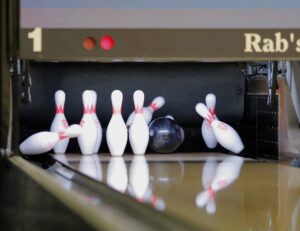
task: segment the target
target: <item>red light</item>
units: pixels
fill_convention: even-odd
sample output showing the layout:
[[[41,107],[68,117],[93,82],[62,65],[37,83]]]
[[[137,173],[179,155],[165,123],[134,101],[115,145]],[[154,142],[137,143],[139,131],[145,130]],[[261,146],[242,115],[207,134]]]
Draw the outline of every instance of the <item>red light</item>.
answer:
[[[82,44],[84,48],[84,49],[89,50],[93,50],[96,46],[96,42],[94,38],[90,37],[85,37],[82,43]]]
[[[100,40],[100,47],[104,50],[108,51],[112,49],[113,49],[114,45],[114,43],[115,43],[113,38],[111,36],[107,35],[105,36],[103,36]]]

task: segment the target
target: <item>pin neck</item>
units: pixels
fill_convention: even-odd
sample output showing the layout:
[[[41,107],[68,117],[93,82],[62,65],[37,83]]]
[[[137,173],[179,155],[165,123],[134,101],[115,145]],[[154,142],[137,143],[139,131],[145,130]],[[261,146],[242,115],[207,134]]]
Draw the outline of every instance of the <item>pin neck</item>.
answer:
[[[96,113],[96,107],[97,106],[93,105],[91,107],[91,113]]]
[[[154,111],[158,110],[159,106],[158,107],[157,103],[151,103],[149,106],[149,108],[153,111]]]
[[[112,113],[116,115],[117,114],[121,114],[121,108],[116,107],[112,107]]]
[[[64,114],[64,106],[62,105],[57,105],[56,108],[56,114]]]
[[[209,109],[210,114],[214,117],[216,116],[215,108],[211,108],[213,109]]]
[[[137,106],[135,109],[135,114],[143,114],[143,107],[141,106]]]
[[[207,118],[205,118],[210,125],[214,120],[214,116],[211,114],[209,114]]]
[[[91,107],[87,106],[84,106],[83,109],[83,114],[92,114],[93,108],[92,110],[92,105]]]
[[[62,140],[68,137],[65,133],[66,132],[59,132],[59,139]]]
[[[214,199],[216,195],[216,191],[213,189],[211,185],[210,185],[207,190],[210,198]]]

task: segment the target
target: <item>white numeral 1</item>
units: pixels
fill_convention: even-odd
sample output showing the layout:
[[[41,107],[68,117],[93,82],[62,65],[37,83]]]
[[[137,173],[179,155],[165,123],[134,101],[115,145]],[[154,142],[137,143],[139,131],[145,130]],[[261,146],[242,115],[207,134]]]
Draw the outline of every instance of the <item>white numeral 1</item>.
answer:
[[[38,27],[36,28],[32,31],[28,33],[28,38],[33,40],[33,52],[42,52],[42,28]]]

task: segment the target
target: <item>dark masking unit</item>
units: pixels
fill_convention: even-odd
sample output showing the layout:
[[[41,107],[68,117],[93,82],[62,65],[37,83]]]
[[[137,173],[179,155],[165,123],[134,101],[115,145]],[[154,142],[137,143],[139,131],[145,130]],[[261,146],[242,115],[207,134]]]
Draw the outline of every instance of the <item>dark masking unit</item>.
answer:
[[[29,216],[27,229],[38,230],[37,222],[44,219],[46,230],[56,227],[75,230],[122,230],[122,226],[129,225],[127,230],[196,230],[200,227],[167,214],[162,215],[140,203],[133,204],[134,200],[109,188],[105,183],[96,183],[83,173],[69,166],[78,164],[81,154],[77,139],[71,139],[66,154],[70,165],[53,157],[53,151],[43,155],[22,156],[19,150],[19,144],[31,135],[41,131],[49,131],[55,112],[54,93],[60,89],[66,93],[65,114],[69,124],[79,124],[83,114],[82,94],[85,89],[94,90],[98,93],[97,114],[103,129],[101,146],[98,155],[103,165],[108,165],[110,156],[106,140],[106,129],[112,115],[111,94],[116,88],[123,92],[122,115],[125,121],[134,109],[133,92],[139,89],[146,93],[144,106],[148,106],[156,96],[165,97],[165,105],[153,114],[153,119],[171,114],[184,131],[184,140],[177,150],[169,154],[154,153],[149,147],[145,155],[152,164],[149,180],[155,181],[169,170],[156,165],[156,158],[161,158],[157,162],[174,162],[175,170],[171,173],[176,176],[168,182],[176,185],[178,179],[182,180],[184,161],[198,160],[207,155],[237,155],[259,162],[278,162],[292,159],[299,155],[300,87],[300,23],[300,6],[294,0],[287,6],[280,1],[256,1],[249,3],[244,2],[215,0],[205,2],[193,0],[179,1],[156,0],[152,1],[136,0],[121,1],[45,0],[40,1],[28,0],[12,1],[4,0],[1,4],[1,115],[1,167],[6,170],[0,174],[1,180],[8,187],[0,193],[10,203],[4,208],[10,211],[10,206],[14,205],[21,211],[45,211],[47,218],[37,215],[36,220]],[[201,134],[202,119],[195,110],[195,104],[205,101],[205,96],[210,93],[216,94],[216,114],[219,120],[226,122],[238,132],[245,147],[240,154],[234,154],[218,145],[215,149],[207,149]],[[94,206],[86,207],[54,185],[53,178],[68,191],[76,192],[83,201]],[[133,155],[128,141],[124,156],[127,166]],[[22,185],[31,187],[37,200],[45,200],[44,204],[36,203]],[[104,206],[112,218],[100,210],[93,210],[98,206]],[[263,177],[278,174],[268,170],[262,173]],[[24,219],[23,214],[16,212],[17,219]],[[3,227],[14,227],[8,220]],[[278,194],[270,196],[277,200]],[[19,183],[10,186],[11,181]],[[119,223],[111,221],[120,218]],[[47,173],[52,177],[48,182]],[[280,9],[280,17],[276,14]]]
[[[287,52],[293,58],[297,56],[298,31],[288,29],[278,32],[276,28],[289,23],[288,28],[296,27],[296,21],[286,19],[280,20],[272,14],[276,7],[268,11],[271,16],[270,20],[262,20],[265,16],[256,8],[251,9],[240,18],[233,12],[244,12],[243,5],[236,9],[231,5],[215,7],[219,2],[201,4],[196,1],[176,2],[170,7],[168,2],[160,1],[149,4],[140,1],[109,3],[104,1],[85,3],[79,1],[73,4],[66,2],[41,2],[21,1],[19,40],[20,65],[26,67],[21,72],[23,79],[19,89],[22,96],[19,111],[19,140],[23,140],[35,132],[49,129],[55,110],[53,95],[59,88],[66,92],[65,114],[70,124],[79,122],[82,115],[82,103],[81,94],[86,89],[94,89],[98,94],[98,113],[104,132],[111,116],[110,94],[115,89],[120,89],[124,93],[123,114],[125,120],[133,109],[132,93],[137,89],[145,91],[145,105],[149,104],[154,97],[160,95],[166,98],[166,105],[154,114],[154,118],[170,114],[185,130],[185,141],[176,152],[209,152],[201,138],[201,128],[202,119],[195,111],[195,105],[199,102],[204,102],[206,94],[213,93],[217,96],[216,112],[219,118],[237,129],[245,145],[242,155],[255,158],[279,159],[279,106],[276,91],[278,87],[277,76],[286,76],[286,63],[275,60],[286,57]],[[80,152],[75,142],[70,145],[69,152]],[[108,152],[104,138],[99,152]],[[274,61],[248,62],[250,60],[263,60],[266,56]],[[289,45],[291,33],[296,41]],[[228,152],[220,148],[212,151]],[[217,14],[223,20],[217,20]]]

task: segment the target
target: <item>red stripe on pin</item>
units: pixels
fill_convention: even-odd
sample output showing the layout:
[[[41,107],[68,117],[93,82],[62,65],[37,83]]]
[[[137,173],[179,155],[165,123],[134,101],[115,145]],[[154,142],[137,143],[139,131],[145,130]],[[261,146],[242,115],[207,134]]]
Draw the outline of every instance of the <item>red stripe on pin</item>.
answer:
[[[137,106],[135,109],[135,113],[138,114],[142,114],[143,112],[143,107],[141,107]]]
[[[91,113],[95,113],[96,111],[95,107],[93,106],[91,106]]]
[[[92,110],[92,106],[90,109],[87,105],[86,108],[84,105],[83,109],[83,113],[86,114],[91,114],[93,109]]]
[[[64,132],[59,132],[59,139],[62,140],[66,138],[67,138],[67,137]]]
[[[152,103],[149,105],[150,109],[151,107],[153,111],[156,111],[158,109],[158,105],[156,103]]]
[[[207,190],[210,197],[211,198],[215,198],[216,194],[216,192],[212,189],[211,185]]]
[[[210,125],[213,121],[214,119],[214,118],[211,114],[209,115],[207,120]]]
[[[113,107],[112,109],[112,113],[115,114],[121,114],[121,110],[122,109]]]
[[[57,107],[56,105],[56,114],[64,114],[64,107],[62,105],[58,105]]]
[[[210,114],[214,117],[215,115],[216,117],[215,109],[209,109]]]

